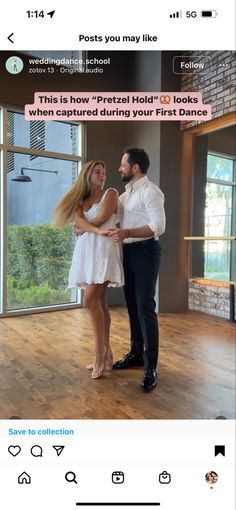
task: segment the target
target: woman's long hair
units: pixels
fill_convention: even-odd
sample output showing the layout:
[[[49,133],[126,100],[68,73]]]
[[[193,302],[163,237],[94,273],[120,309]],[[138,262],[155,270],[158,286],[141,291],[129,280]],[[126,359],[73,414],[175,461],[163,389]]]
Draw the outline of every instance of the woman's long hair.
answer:
[[[79,206],[82,205],[83,200],[90,195],[91,191],[91,187],[90,180],[91,174],[95,166],[99,164],[105,168],[104,162],[100,161],[96,161],[92,160],[84,164],[78,178],[75,183],[71,188],[61,200],[57,206],[54,211],[54,219],[53,223],[54,227],[59,228],[63,227],[68,223],[72,221],[75,213]]]

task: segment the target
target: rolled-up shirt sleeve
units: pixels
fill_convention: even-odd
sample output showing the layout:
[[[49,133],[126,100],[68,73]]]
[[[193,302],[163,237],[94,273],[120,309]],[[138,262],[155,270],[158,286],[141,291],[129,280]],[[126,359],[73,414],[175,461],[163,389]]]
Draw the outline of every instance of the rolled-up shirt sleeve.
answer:
[[[157,237],[164,233],[165,231],[166,220],[164,206],[164,194],[159,189],[155,187],[156,188],[146,190],[143,197],[143,201],[145,209],[147,216],[150,221],[147,223],[149,227],[152,231],[155,237]]]

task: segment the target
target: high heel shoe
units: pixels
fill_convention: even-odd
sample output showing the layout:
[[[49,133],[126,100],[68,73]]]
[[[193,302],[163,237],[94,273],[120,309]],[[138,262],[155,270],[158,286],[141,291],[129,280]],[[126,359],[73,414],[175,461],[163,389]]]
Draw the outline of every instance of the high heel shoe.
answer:
[[[110,348],[110,346],[108,350],[106,347],[104,354],[104,361],[105,367],[104,365],[104,370],[111,371],[113,368],[113,354]],[[94,370],[95,366],[95,364],[94,362],[89,364],[85,367],[89,370]]]
[[[105,365],[104,370],[109,371],[111,371],[113,368],[113,363],[110,361],[109,363],[106,359],[105,361]],[[92,364],[89,364],[85,367],[89,370],[94,370],[95,366],[94,368],[94,363],[90,363]]]
[[[93,370],[94,368],[94,363],[91,363],[89,364],[85,367],[89,370]]]
[[[96,379],[101,377],[104,371],[105,367],[104,365],[100,368],[99,369],[94,367],[92,371],[91,377],[92,379]]]
[[[105,370],[111,371],[113,368],[113,354],[110,348],[106,351],[105,356]]]

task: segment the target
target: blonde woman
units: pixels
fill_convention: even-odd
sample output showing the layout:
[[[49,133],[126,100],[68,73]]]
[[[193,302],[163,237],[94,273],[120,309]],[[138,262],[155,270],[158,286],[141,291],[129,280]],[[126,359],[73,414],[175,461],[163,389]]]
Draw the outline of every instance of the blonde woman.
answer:
[[[69,288],[85,288],[84,299],[84,304],[88,310],[95,338],[95,351],[94,362],[86,367],[92,370],[91,378],[95,379],[100,377],[105,369],[112,369],[113,360],[112,351],[109,343],[110,315],[106,299],[106,291],[108,286],[119,287],[124,285],[121,243],[117,243],[107,236],[109,229],[115,228],[117,222],[118,200],[118,193],[115,189],[111,188],[104,191],[106,176],[105,164],[101,161],[89,161],[84,166],[75,184],[62,199],[55,210],[54,226],[61,227],[74,220],[79,235],[75,247],[69,275]]]

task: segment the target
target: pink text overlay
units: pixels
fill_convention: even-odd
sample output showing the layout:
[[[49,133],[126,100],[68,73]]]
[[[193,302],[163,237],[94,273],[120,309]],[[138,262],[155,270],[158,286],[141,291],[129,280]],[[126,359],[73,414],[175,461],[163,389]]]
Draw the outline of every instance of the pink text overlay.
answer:
[[[211,105],[202,104],[202,94],[198,92],[126,92],[69,92],[65,93],[57,92],[37,92],[34,96],[34,104],[25,105],[25,120],[51,120],[94,121],[113,121],[117,120],[142,121],[164,121],[196,120],[204,122],[211,119]]]

